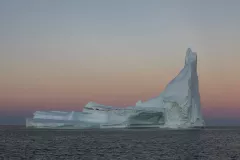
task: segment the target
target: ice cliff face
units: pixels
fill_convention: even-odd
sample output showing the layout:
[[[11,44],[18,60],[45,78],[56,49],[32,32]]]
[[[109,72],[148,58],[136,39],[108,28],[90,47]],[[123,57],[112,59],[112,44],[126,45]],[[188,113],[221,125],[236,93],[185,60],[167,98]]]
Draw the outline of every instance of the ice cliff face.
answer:
[[[177,126],[181,127],[202,126],[204,125],[204,123],[201,112],[200,96],[199,91],[199,87],[197,71],[197,54],[191,51],[190,47],[186,52],[185,63],[184,68],[180,72],[165,88],[163,92],[157,97],[145,102],[138,101],[135,106],[139,106],[150,107],[148,106],[164,108],[166,113],[165,115],[166,119],[165,122],[165,126],[172,127],[177,127]]]
[[[135,104],[137,105],[124,108],[118,108],[90,102],[83,108],[83,112],[70,112],[50,111],[46,112],[38,111],[34,113],[33,120],[27,120],[27,126],[42,125],[43,122],[35,123],[39,119],[43,120],[66,121],[77,121],[82,124],[98,124],[101,126],[108,126],[112,127],[116,126],[127,127],[134,125],[156,125],[162,128],[180,128],[199,127],[204,126],[204,121],[202,117],[201,110],[199,88],[197,70],[197,54],[188,49],[186,53],[185,62],[183,69],[180,72],[165,88],[163,92],[160,95],[145,102],[139,101]],[[46,125],[50,124],[45,121]]]

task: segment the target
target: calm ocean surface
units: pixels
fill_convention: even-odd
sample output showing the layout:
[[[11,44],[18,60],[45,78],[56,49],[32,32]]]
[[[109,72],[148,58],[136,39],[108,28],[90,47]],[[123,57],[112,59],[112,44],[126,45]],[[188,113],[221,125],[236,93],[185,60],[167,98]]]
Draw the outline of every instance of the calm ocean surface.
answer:
[[[9,160],[27,159],[40,160],[57,160],[64,159],[68,160],[77,159],[85,160],[100,159],[104,160],[109,159],[134,159],[138,160],[141,159],[145,160],[158,159],[167,159],[171,160],[178,159],[190,160],[197,159],[206,159],[221,160],[236,159],[240,160],[240,128],[235,127],[229,128],[224,127],[220,128],[208,128],[201,130],[174,130],[144,129],[104,130],[50,130],[42,129],[36,130],[19,127],[2,126],[0,129],[0,159]]]

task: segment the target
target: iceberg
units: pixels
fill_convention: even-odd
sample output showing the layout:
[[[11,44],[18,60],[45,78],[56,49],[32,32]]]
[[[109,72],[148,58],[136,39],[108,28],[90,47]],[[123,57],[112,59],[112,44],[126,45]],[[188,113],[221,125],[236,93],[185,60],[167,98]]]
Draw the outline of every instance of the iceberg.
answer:
[[[179,73],[165,88],[162,93],[158,96],[146,101],[139,100],[136,105],[123,108],[121,108],[99,104],[92,102],[86,104],[81,112],[77,112],[73,111],[69,112],[55,111],[37,111],[34,113],[32,118],[26,118],[26,127],[45,128],[77,128],[81,129],[86,128],[128,128],[141,127],[174,128],[187,128],[204,127],[205,124],[201,112],[200,96],[197,69],[197,54],[189,48],[186,53],[185,62],[183,69]]]

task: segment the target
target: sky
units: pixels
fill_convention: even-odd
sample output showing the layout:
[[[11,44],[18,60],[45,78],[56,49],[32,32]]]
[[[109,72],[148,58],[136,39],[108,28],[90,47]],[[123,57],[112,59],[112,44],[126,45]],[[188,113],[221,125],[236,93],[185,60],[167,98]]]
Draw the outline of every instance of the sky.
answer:
[[[185,0],[123,0],[119,1],[107,0],[73,0],[69,1],[59,0],[43,0],[39,1],[25,0],[0,0],[0,7],[0,123],[7,124],[24,124],[24,117],[30,117],[35,110],[64,110],[69,111],[74,110],[79,111],[90,101],[115,106],[126,106],[133,105],[139,100],[146,100],[160,94],[171,79],[173,79],[184,65],[185,52],[189,47],[198,54],[198,69],[200,90],[203,115],[209,125],[225,125],[240,124],[240,65],[239,61],[240,57],[240,0],[227,1],[223,0],[203,0],[199,1]]]

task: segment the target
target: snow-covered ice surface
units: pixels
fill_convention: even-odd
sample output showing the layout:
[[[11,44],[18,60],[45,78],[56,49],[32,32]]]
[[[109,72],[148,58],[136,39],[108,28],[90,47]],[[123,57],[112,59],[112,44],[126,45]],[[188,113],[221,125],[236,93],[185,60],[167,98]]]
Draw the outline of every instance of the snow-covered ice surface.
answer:
[[[199,88],[197,70],[197,54],[188,49],[186,53],[185,62],[183,69],[180,72],[165,88],[163,92],[158,96],[147,101],[142,102],[140,99],[135,106],[131,106],[124,108],[120,108],[98,104],[94,102],[90,102],[84,107],[82,112],[41,111],[37,111],[33,114],[33,118],[26,118],[26,126],[29,127],[46,128],[44,127],[53,128],[118,128],[147,127],[172,128],[185,128],[200,127],[204,126],[204,121],[202,117],[201,109]]]

